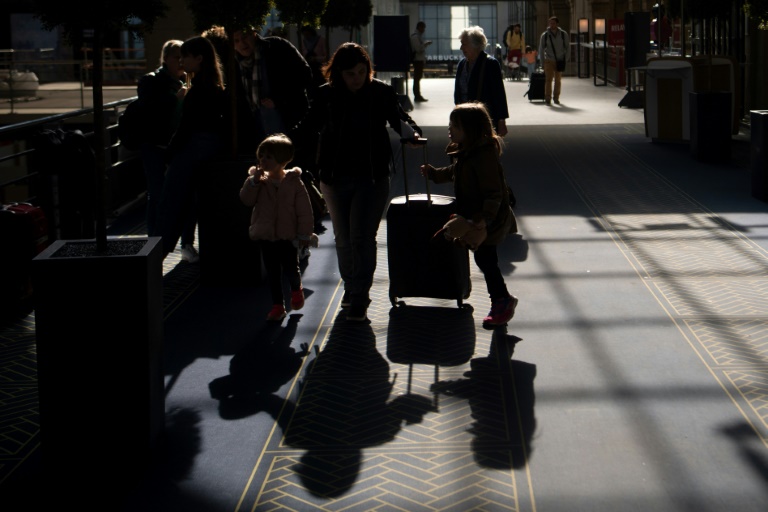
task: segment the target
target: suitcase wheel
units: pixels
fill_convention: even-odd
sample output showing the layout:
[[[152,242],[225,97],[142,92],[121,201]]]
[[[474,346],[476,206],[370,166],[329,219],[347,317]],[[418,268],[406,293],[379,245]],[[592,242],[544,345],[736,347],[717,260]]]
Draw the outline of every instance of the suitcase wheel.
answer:
[[[397,305],[397,297],[393,295],[390,295],[391,306],[396,307]]]

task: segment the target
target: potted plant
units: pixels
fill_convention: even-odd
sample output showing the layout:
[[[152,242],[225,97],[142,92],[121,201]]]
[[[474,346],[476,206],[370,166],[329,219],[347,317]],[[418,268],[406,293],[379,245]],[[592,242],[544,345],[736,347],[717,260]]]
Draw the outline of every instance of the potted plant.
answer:
[[[41,447],[45,472],[55,478],[82,478],[72,467],[72,458],[77,456],[90,475],[99,474],[94,468],[109,468],[108,473],[137,461],[147,461],[154,443],[158,440],[164,424],[164,400],[162,362],[162,251],[159,237],[107,238],[105,209],[106,128],[103,104],[103,43],[105,34],[124,29],[139,33],[151,30],[154,23],[167,10],[163,0],[135,0],[129,3],[105,2],[90,4],[88,9],[73,9],[71,4],[54,0],[35,0],[35,14],[47,30],[59,29],[70,43],[79,44],[85,32],[93,35],[93,147],[95,154],[95,240],[57,240],[32,261],[40,414]],[[141,471],[128,470],[108,476],[112,480],[130,483]]]

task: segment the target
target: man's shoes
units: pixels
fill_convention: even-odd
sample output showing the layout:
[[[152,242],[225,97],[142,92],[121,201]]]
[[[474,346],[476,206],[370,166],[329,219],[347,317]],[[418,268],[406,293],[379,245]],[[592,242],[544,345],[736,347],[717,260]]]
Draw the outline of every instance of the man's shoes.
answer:
[[[557,98],[556,100],[555,98],[554,103],[559,105],[560,103],[560,102]]]
[[[303,308],[305,302],[305,298],[303,288],[301,288],[291,292],[291,300],[290,304],[293,311],[299,310]]]
[[[182,245],[180,252],[181,254],[181,260],[190,263],[197,263],[199,260],[199,254],[192,244],[188,244],[186,245]]]
[[[351,300],[349,294],[349,292],[345,290],[342,297],[340,305],[342,308],[346,308],[350,306],[351,304]]]
[[[546,105],[549,105],[547,106],[551,105],[551,101],[549,100],[545,100]]]
[[[419,102],[426,102],[429,100],[425,98],[420,96],[418,96],[414,98],[414,101]]]
[[[368,320],[367,315],[367,308],[371,301],[369,299],[364,301],[355,301],[351,303],[346,317],[347,321],[354,322],[365,322]]]
[[[491,309],[487,316],[483,320],[483,328],[488,330],[505,325],[511,320],[514,314],[518,301],[517,297],[513,296],[505,298],[493,300]]]
[[[266,318],[267,321],[271,321],[278,322],[283,320],[287,316],[285,308],[282,304],[275,304],[272,308],[268,314]]]

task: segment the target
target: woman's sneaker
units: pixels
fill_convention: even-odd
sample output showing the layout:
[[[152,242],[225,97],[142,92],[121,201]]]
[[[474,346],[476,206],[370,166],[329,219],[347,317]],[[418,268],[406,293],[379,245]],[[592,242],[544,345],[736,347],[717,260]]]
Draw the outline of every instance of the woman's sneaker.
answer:
[[[487,316],[483,319],[483,328],[490,329],[506,325],[513,317],[518,300],[514,295],[506,298],[494,300],[490,311]]]
[[[281,321],[287,316],[285,308],[282,304],[275,304],[272,308],[268,314],[266,318],[267,321]]]
[[[295,311],[303,308],[305,302],[305,298],[303,288],[291,292],[291,299],[290,306],[291,304],[291,309]]]

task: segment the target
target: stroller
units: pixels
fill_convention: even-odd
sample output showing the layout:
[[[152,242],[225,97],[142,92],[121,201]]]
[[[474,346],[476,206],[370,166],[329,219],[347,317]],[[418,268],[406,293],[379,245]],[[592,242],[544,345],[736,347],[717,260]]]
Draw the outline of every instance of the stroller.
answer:
[[[505,68],[505,79],[512,81],[520,81],[522,78],[521,60],[519,54],[514,54],[511,50],[508,54],[504,68]]]

